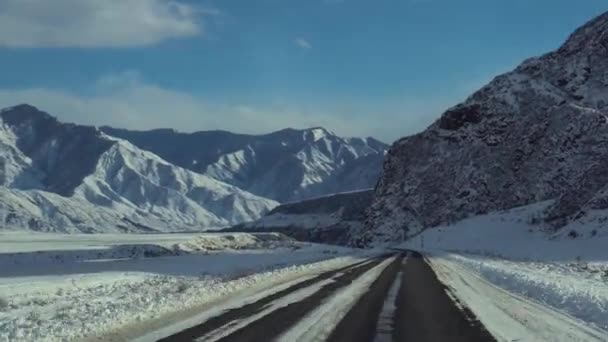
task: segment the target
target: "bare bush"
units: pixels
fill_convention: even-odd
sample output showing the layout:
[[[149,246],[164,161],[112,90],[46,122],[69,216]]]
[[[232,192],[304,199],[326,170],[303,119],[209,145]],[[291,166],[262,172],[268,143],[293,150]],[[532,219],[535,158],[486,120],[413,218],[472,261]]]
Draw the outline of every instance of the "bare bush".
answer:
[[[181,281],[177,283],[176,290],[177,293],[183,293],[187,291],[190,287],[190,283],[189,285],[186,281]]]
[[[9,300],[3,297],[0,297],[0,312],[9,310],[10,305]]]

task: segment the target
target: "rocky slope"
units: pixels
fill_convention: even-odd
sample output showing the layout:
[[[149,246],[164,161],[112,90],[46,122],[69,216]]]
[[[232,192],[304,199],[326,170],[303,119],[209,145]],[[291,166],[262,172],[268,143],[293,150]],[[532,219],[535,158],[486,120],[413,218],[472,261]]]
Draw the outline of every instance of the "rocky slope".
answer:
[[[335,193],[369,188],[374,186],[379,176],[384,155],[388,146],[372,138],[342,138],[322,128],[314,128],[302,130],[287,129],[264,135],[245,135],[219,131],[198,132],[189,134],[176,132],[171,130],[158,130],[139,132],[103,127],[103,131],[110,135],[127,140],[139,147],[152,152],[172,163],[196,172],[233,185],[257,195],[283,202],[293,201]]]
[[[234,232],[279,232],[301,241],[306,241],[331,244],[346,245],[350,238],[352,232],[356,232],[362,229],[365,218],[365,209],[372,203],[373,189],[357,191],[337,194],[296,202],[280,205],[263,217],[256,221],[240,224],[227,230]]]
[[[388,154],[365,228],[353,242],[384,241],[398,240],[426,228],[462,219],[468,216],[549,200],[555,201],[537,220],[547,228],[558,229],[571,221],[608,208],[608,127],[608,16],[607,12],[589,22],[571,35],[565,44],[555,51],[540,57],[528,59],[513,71],[497,77],[462,103],[446,111],[438,120],[422,133],[401,139],[392,146]]]
[[[126,141],[107,136],[96,128],[63,123],[31,106],[21,105],[2,110],[0,114],[0,227],[7,229],[27,229],[43,231],[79,232],[181,231],[225,226],[258,218],[278,204],[274,201],[251,194],[236,187],[173,165],[151,153],[140,149]]]

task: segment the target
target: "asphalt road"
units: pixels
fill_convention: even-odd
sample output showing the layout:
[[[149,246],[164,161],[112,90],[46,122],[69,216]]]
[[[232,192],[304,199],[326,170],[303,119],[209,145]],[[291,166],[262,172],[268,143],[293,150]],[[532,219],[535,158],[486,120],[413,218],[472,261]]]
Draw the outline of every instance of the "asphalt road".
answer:
[[[450,298],[423,256],[415,252],[402,251],[395,254],[382,256],[340,269],[324,273],[249,304],[229,310],[198,325],[161,340],[169,342],[182,341],[220,341],[224,342],[267,341],[288,341],[283,335],[338,293],[364,278],[365,274],[391,257],[391,262],[379,274],[364,293],[358,298],[332,330],[321,339],[310,338],[315,341],[319,340],[353,342],[388,342],[397,341],[420,342],[453,342],[482,342],[496,341],[471,313],[458,307]],[[300,297],[289,297],[308,290],[307,295]]]

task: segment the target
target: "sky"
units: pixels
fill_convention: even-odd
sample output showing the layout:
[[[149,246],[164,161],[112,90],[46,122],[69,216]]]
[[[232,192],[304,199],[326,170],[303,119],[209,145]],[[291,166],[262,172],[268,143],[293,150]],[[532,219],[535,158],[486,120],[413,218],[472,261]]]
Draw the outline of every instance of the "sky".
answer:
[[[64,121],[135,129],[172,128],[185,132],[220,129],[243,133],[265,133],[288,127],[299,128],[322,126],[343,136],[373,136],[386,142],[421,131],[439,117],[444,110],[458,103],[499,74],[508,71],[525,59],[555,49],[579,26],[608,9],[604,0],[255,0],[0,0],[0,108],[22,103],[32,104]]]

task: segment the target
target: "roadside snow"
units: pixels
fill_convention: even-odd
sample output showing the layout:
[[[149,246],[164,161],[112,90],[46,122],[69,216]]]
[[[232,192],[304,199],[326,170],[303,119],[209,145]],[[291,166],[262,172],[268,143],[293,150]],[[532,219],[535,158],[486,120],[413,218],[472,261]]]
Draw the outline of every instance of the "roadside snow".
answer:
[[[497,258],[469,255],[439,254],[442,261],[448,260],[464,267],[470,272],[481,277],[494,284],[513,293],[529,298],[548,306],[556,308],[570,315],[601,329],[608,331],[608,279],[602,279],[600,275],[581,268],[575,265],[571,265],[536,262],[517,262]]]
[[[548,201],[506,211],[472,217],[448,226],[441,226],[426,230],[422,233],[407,240],[402,246],[421,250],[434,249],[464,252],[485,255],[493,255],[511,259],[526,260],[533,260],[562,263],[580,260],[592,263],[608,263],[608,252],[606,248],[608,241],[608,230],[606,226],[602,229],[592,229],[586,224],[576,222],[552,234],[548,232],[543,231],[541,226],[531,224],[552,201]],[[570,232],[575,232],[576,238],[569,237]]]
[[[563,230],[552,234],[541,231],[540,227],[532,224],[541,211],[551,203],[545,202],[521,208],[470,218],[452,225],[427,230],[403,243],[401,247],[423,251],[430,255],[434,266],[466,275],[455,280],[444,275],[442,279],[454,287],[456,295],[461,294],[463,302],[472,309],[476,306],[493,305],[504,312],[520,317],[524,314],[511,305],[519,305],[520,299],[544,305],[545,314],[550,311],[553,318],[541,319],[533,319],[535,315],[526,315],[526,322],[520,322],[524,327],[516,329],[505,323],[499,332],[509,335],[509,331],[519,331],[522,335],[537,336],[536,340],[546,340],[557,341],[553,333],[562,335],[564,342],[570,336],[578,338],[572,327],[581,328],[582,335],[587,328],[602,336],[601,340],[608,340],[608,261],[608,229],[591,228],[580,222],[571,224]],[[517,299],[509,304],[505,296],[487,300],[505,300],[499,303],[481,303],[484,299],[475,299],[473,293],[468,297],[466,290],[474,283],[484,288],[483,284],[479,284],[480,278],[509,292]],[[481,309],[477,317],[482,318],[492,314]],[[544,322],[548,325],[544,334],[529,332],[543,329]],[[572,317],[568,324],[563,323],[566,316]],[[492,293],[499,295],[494,291],[486,290]],[[532,313],[539,310],[532,308]],[[560,326],[568,332],[560,330]]]
[[[584,322],[523,297],[506,291],[489,283],[466,267],[444,255],[434,255],[431,259],[433,268],[439,278],[448,288],[452,296],[468,307],[498,341],[540,341],[563,342],[594,342],[606,341],[608,337],[606,332],[589,326]]]
[[[100,336],[130,325],[142,325],[146,322],[212,302],[246,289],[280,280],[284,281],[307,275],[325,267],[336,267],[357,261],[364,256],[345,248],[298,243],[275,234],[220,234],[147,236],[121,235],[127,242],[122,245],[105,235],[74,236],[63,240],[45,235],[29,234],[31,245],[26,242],[28,234],[8,234],[1,237],[13,242],[0,244],[0,255],[0,341],[47,341]],[[45,251],[34,251],[41,246],[47,246]]]

